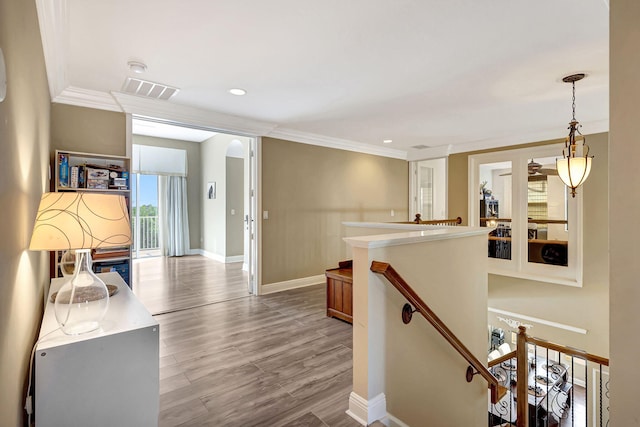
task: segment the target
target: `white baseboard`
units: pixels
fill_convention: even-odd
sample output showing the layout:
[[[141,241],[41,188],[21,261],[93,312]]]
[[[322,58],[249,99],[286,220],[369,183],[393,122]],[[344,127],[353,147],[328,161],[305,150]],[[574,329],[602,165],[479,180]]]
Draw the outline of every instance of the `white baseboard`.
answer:
[[[410,426],[399,419],[388,413],[387,414],[388,425],[387,423],[384,424],[390,427],[410,427]]]
[[[262,295],[277,292],[303,287],[324,283],[326,279],[325,275],[315,275],[317,276],[312,276],[301,278],[286,281],[278,282],[262,285],[260,294]]]
[[[243,271],[247,271],[248,273],[249,269],[248,264],[244,262],[243,261],[242,270]]]
[[[243,255],[224,257],[221,255],[206,251],[202,249],[198,249],[196,253],[213,260],[223,263],[230,263],[241,262],[245,260]]]
[[[349,399],[349,408],[346,412],[348,415],[362,425],[366,426],[378,420],[383,420],[387,417],[386,408],[386,398],[383,392],[369,400],[366,400],[354,392],[351,392]]]

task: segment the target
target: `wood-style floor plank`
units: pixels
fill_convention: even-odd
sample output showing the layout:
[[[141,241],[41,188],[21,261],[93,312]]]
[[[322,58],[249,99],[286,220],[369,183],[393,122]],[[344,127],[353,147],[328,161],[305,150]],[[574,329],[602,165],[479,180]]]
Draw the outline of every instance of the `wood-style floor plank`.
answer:
[[[163,314],[154,315],[160,324],[160,426],[183,426],[356,427],[360,425],[345,413],[352,388],[352,326],[342,321],[326,317],[324,284],[258,297],[247,295],[245,283],[237,279],[238,272],[222,264],[215,267],[209,265],[197,266],[198,262],[209,264],[213,261],[200,257],[183,257],[168,260],[142,261],[146,268],[134,269],[134,289],[147,308]],[[219,289],[209,291],[205,288],[212,283]],[[213,295],[223,298],[219,301],[206,299]],[[187,303],[194,303],[193,308],[185,308]],[[208,302],[205,306],[198,296]],[[238,286],[242,289],[223,289]]]
[[[242,270],[242,263],[222,263],[197,255],[192,256],[143,258],[134,260],[132,277],[133,281],[133,291],[139,299],[152,314],[159,314],[221,301],[249,296],[247,284],[247,273]]]

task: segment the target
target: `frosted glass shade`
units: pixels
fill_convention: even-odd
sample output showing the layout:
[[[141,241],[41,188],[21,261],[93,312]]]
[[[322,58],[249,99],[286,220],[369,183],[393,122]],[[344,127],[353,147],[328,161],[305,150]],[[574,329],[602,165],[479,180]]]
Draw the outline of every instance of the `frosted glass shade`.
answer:
[[[120,195],[95,193],[60,192],[56,193],[43,193],[36,218],[30,245],[30,250],[53,250],[86,249],[131,245],[131,228],[125,198]]]
[[[565,185],[571,188],[572,192],[572,196],[575,196],[575,189],[581,185],[588,177],[591,170],[592,158],[587,156],[588,157],[567,157],[556,160],[556,166],[558,175]]]

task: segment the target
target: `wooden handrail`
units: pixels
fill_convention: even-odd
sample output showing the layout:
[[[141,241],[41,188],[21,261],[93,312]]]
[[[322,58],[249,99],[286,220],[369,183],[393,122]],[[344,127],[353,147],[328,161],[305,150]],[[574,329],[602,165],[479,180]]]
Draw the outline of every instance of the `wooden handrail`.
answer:
[[[390,264],[376,261],[373,261],[371,265],[370,270],[375,273],[382,274],[409,302],[413,307],[415,311],[420,313],[471,366],[467,371],[467,380],[470,381],[475,374],[479,374],[486,379],[491,390],[491,397],[492,403],[497,403],[506,393],[506,388],[502,387],[497,380],[491,373],[467,348],[433,311],[426,304],[397,272],[393,268]]]
[[[609,359],[603,357],[588,353],[582,350],[576,349],[537,338],[527,336],[527,343],[532,343],[536,345],[568,355],[576,357],[605,366],[609,366]]]
[[[399,224],[417,224],[440,225],[460,225],[462,222],[462,218],[460,217],[449,219],[445,219],[423,220],[421,218],[421,214],[415,214],[415,219],[412,221],[396,222]]]
[[[488,367],[490,368],[503,362],[511,359],[516,357],[516,350],[512,350],[514,351],[507,353],[488,362]]]

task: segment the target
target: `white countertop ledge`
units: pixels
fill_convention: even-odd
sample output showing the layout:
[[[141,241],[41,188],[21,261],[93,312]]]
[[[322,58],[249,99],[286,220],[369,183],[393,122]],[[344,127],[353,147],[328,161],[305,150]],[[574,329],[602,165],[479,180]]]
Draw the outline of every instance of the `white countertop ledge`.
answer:
[[[369,248],[377,248],[433,241],[461,238],[486,235],[493,229],[484,227],[471,227],[460,226],[456,227],[447,227],[431,230],[400,232],[387,234],[349,237],[342,239],[352,247]]]
[[[413,230],[431,230],[445,228],[450,228],[442,225],[422,224],[411,224],[391,223],[369,222],[342,222],[343,225],[347,227],[362,228],[377,228],[386,229]]]

